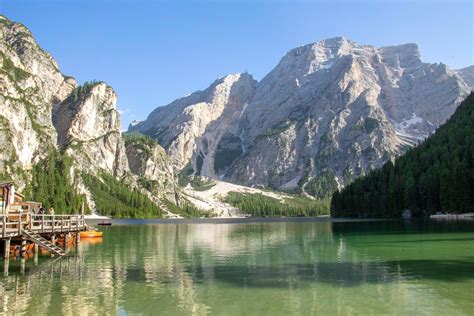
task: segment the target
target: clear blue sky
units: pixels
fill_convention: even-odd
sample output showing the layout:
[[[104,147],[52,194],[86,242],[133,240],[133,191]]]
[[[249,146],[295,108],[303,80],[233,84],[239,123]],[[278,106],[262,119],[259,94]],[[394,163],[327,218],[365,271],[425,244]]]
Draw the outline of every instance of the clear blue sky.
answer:
[[[295,47],[329,37],[344,36],[361,43],[381,46],[414,42],[419,44],[423,59],[428,62],[444,62],[456,69],[474,64],[473,33],[473,1],[400,0],[396,1],[183,1],[68,0],[44,1],[0,0],[0,12],[30,28],[39,43],[56,58],[63,73],[74,77],[80,82],[94,79],[106,81],[118,94],[118,108],[123,111],[122,120],[125,128],[132,119],[143,119],[155,108],[193,91],[205,88],[218,77],[231,73],[247,71],[259,80],[274,67],[286,52]]]

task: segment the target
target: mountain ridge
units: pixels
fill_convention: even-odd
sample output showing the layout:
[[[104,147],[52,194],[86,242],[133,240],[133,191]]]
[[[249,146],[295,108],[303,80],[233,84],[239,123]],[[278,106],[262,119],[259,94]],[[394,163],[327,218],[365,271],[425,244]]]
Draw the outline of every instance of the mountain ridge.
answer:
[[[412,43],[376,48],[369,45],[362,45],[343,37],[336,37],[301,46],[288,51],[273,70],[255,85],[252,95],[245,95],[240,111],[234,110],[228,118],[221,112],[220,120],[228,120],[227,130],[216,139],[211,147],[203,145],[213,134],[212,127],[206,132],[207,124],[211,125],[214,119],[201,118],[200,125],[206,125],[204,132],[196,137],[188,137],[184,127],[196,121],[172,105],[180,99],[152,112],[146,120],[129,128],[152,136],[166,148],[172,160],[175,154],[168,143],[153,133],[153,124],[166,128],[167,123],[165,119],[170,111],[181,116],[181,122],[174,121],[172,125],[178,131],[170,133],[176,146],[187,149],[187,157],[179,156],[180,164],[174,164],[177,173],[181,171],[190,163],[195,174],[250,186],[269,186],[275,189],[303,191],[309,186],[309,191],[320,196],[327,195],[319,189],[325,185],[331,190],[342,187],[357,177],[395,157],[425,138],[447,119],[470,89],[459,73],[442,63],[432,64],[423,62],[417,45]],[[339,159],[342,154],[347,159]]]

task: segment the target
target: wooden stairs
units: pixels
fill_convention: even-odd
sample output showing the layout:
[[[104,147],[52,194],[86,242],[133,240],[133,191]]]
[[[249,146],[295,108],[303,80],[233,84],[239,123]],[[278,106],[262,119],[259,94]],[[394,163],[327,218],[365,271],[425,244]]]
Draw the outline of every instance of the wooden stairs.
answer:
[[[46,239],[42,237],[38,234],[29,230],[23,229],[22,234],[28,239],[38,245],[59,256],[66,256],[67,254],[63,249],[55,245]]]

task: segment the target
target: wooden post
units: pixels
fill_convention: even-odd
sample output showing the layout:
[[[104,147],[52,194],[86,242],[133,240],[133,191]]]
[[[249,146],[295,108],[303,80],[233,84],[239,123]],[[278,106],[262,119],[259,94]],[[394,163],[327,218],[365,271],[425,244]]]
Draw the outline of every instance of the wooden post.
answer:
[[[21,235],[22,233],[22,218],[21,214],[19,214],[18,219],[18,235]]]
[[[69,225],[68,230],[70,231],[72,228],[72,218],[73,217],[69,216]]]
[[[39,247],[35,242],[34,251],[34,264],[37,265],[38,265],[39,248]]]
[[[56,241],[55,234],[52,234],[51,237],[51,242],[54,246]],[[55,254],[51,253],[51,257],[54,257],[54,255]]]
[[[12,239],[8,238],[4,240],[4,254],[3,258],[6,260],[8,260],[10,255],[10,244],[11,240]]]
[[[26,263],[26,259],[27,258],[23,257],[21,258],[20,273],[22,275],[26,274],[25,273]]]
[[[55,228],[55,215],[52,215],[52,231],[54,234]]]
[[[9,274],[9,260],[4,260],[3,274],[6,278]]]
[[[67,252],[69,240],[69,233],[65,233],[64,236],[64,248]]]
[[[6,225],[7,221],[6,220],[6,216],[2,216],[2,237],[5,238],[6,236]]]
[[[61,231],[64,231],[64,216],[61,216]]]
[[[84,223],[85,225],[84,218],[84,202],[82,202],[80,212],[80,217],[81,223],[80,227],[81,225],[81,230],[84,229]]]
[[[76,232],[76,247],[80,242],[80,232],[78,232],[80,231]]]
[[[22,238],[21,241],[20,255],[23,257],[27,256],[26,255],[27,243],[25,238]]]
[[[41,217],[42,218],[41,221],[41,232],[44,233],[44,214],[42,214]]]

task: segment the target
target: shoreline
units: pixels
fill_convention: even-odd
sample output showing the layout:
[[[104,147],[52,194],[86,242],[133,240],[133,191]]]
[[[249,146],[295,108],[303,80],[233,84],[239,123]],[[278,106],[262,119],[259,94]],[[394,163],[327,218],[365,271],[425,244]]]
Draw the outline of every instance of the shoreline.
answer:
[[[146,225],[153,224],[201,224],[199,223],[208,224],[228,224],[251,223],[274,222],[296,222],[294,223],[303,222],[369,222],[393,220],[395,219],[363,219],[341,218],[335,218],[328,216],[319,216],[317,217],[261,217],[238,217],[206,218],[181,218],[177,219],[173,218],[163,219],[135,219],[131,218],[127,219],[126,218],[120,219],[109,219],[113,225],[137,225],[142,224]],[[87,223],[93,225],[99,223],[101,219],[86,219]]]

